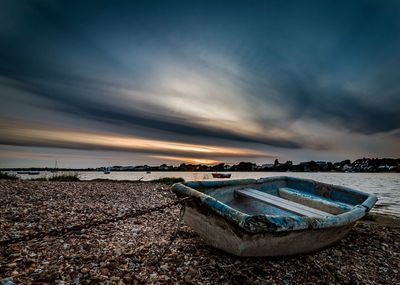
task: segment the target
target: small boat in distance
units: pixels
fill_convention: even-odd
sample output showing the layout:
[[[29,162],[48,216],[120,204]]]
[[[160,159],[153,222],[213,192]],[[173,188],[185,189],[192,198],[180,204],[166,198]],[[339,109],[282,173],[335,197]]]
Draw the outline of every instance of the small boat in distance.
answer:
[[[32,175],[37,175],[41,173],[38,171],[18,171],[17,174],[21,174]]]
[[[212,173],[213,178],[230,178],[231,176],[231,174],[229,173]]]
[[[111,169],[110,162],[109,162],[107,167],[104,167],[103,173],[106,174],[110,174],[111,173]]]
[[[256,179],[248,179],[221,181],[197,181],[182,183],[177,183],[172,186],[172,191],[181,197],[193,197],[185,202],[184,215],[184,221],[210,245],[238,256],[285,256],[312,252],[336,243],[349,233],[354,224],[368,213],[378,200],[375,195],[365,193],[350,188],[317,182],[312,180],[281,176]]]

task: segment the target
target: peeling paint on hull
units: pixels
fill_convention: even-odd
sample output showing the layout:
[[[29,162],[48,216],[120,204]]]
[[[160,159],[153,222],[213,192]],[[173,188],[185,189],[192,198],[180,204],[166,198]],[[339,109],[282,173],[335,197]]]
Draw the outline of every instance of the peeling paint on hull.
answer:
[[[357,220],[363,217],[372,208],[376,201],[376,197],[353,189],[321,183],[310,180],[287,177],[271,177],[256,180],[252,179],[226,181],[220,182],[212,181],[179,183],[172,186],[172,190],[179,196],[193,197],[192,201],[187,202],[185,206],[184,221],[204,239],[208,244],[238,256],[276,256],[291,255],[311,252],[330,245],[342,239],[350,230]],[[272,206],[249,200],[241,200],[235,196],[235,190],[251,187],[259,191],[279,197],[279,188],[286,187],[294,188],[299,194],[304,193],[304,197],[309,197],[312,205],[321,200],[321,205],[336,202],[341,208],[345,204],[349,206],[339,214],[333,211],[331,216],[323,217],[308,217],[296,215],[277,209]],[[303,203],[307,199],[299,199]]]

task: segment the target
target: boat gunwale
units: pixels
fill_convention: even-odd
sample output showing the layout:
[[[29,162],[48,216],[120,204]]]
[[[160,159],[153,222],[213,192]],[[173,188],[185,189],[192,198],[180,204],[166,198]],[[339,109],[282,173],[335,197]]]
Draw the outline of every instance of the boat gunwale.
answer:
[[[172,186],[172,191],[181,196],[192,197],[196,200],[198,204],[206,206],[209,209],[236,225],[250,233],[277,232],[311,229],[321,229],[333,227],[337,227],[352,223],[364,217],[377,201],[377,196],[356,190],[348,187],[320,182],[310,179],[306,179],[283,176],[276,176],[257,179],[241,179],[221,181],[194,181],[183,183],[177,183]],[[367,198],[361,204],[357,205],[350,211],[328,217],[310,217],[260,214],[258,215],[250,215],[237,210],[209,195],[195,189],[208,188],[216,188],[254,184],[260,184],[275,181],[283,181],[281,180],[295,182],[305,182],[322,185]]]

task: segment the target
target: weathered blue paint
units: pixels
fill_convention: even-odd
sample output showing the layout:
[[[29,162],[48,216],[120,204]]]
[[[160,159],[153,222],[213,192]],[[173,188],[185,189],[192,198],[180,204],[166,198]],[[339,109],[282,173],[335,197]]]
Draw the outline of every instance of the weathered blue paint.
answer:
[[[364,193],[350,188],[322,183],[311,180],[281,176],[256,179],[231,180],[223,181],[199,181],[174,184],[171,189],[178,195],[195,198],[193,203],[199,207],[204,207],[225,218],[226,220],[251,233],[281,232],[294,230],[319,229],[343,226],[354,222],[361,218],[373,207],[377,200],[376,196]],[[234,191],[241,188],[251,187],[261,191],[272,193],[276,193],[276,189],[280,187],[289,187],[301,193],[322,201],[339,201],[338,205],[343,206],[345,212],[341,214],[322,218],[314,218],[292,215],[257,214],[253,215],[240,211],[229,205],[229,202],[224,203],[220,200],[234,201]],[[346,204],[354,205],[351,207],[344,204]]]

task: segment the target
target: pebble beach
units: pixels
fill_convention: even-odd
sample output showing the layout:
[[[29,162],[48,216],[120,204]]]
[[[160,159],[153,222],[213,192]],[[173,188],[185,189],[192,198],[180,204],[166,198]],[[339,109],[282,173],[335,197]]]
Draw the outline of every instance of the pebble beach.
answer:
[[[398,284],[400,277],[400,227],[395,223],[380,223],[376,220],[359,222],[345,239],[333,246],[314,253],[300,256],[273,258],[239,258],[208,246],[197,234],[184,224],[176,231],[181,205],[174,203],[177,199],[166,184],[150,182],[96,182],[92,181],[70,182],[36,181],[12,181],[0,180],[0,279],[3,284],[147,284],[300,284]],[[176,232],[176,238],[169,247],[170,238]],[[165,254],[159,259],[165,249]]]

